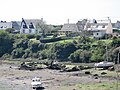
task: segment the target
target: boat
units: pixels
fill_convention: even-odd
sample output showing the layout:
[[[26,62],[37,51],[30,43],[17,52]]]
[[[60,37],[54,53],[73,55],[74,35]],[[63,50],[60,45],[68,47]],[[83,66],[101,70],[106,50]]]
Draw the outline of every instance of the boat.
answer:
[[[94,64],[95,68],[108,68],[114,66],[114,63],[112,62],[105,61],[97,63]]]
[[[32,83],[31,84],[33,89],[43,88],[42,83],[40,79],[41,78],[39,78],[36,77],[32,79]]]
[[[102,61],[103,62],[95,63],[94,66],[96,68],[108,68],[114,66],[114,63],[113,62],[109,62],[108,59],[108,50],[107,52],[108,49],[106,44],[106,60]]]

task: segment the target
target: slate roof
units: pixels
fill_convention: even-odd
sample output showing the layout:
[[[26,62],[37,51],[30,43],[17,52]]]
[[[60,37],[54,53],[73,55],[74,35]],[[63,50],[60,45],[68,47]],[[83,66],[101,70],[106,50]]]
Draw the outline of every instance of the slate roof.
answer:
[[[117,22],[113,24],[113,28],[120,29],[120,21],[117,21]]]
[[[88,21],[86,24],[85,28],[83,29],[88,30],[92,30],[90,31],[99,30],[106,30],[108,26],[109,20],[96,20],[96,22],[94,23],[92,22],[91,24],[91,21]]]
[[[24,23],[25,24],[23,28],[32,28],[30,29],[37,28],[35,27],[39,24],[44,24],[44,22],[42,18],[40,19],[23,19],[22,17],[22,21],[21,25]]]
[[[44,23],[43,22],[41,19],[24,19],[25,22],[27,22],[25,23],[29,25],[31,22],[35,25],[40,24]]]
[[[64,24],[61,30],[58,31],[70,32],[79,32],[78,28],[76,24],[71,24],[67,23],[69,24]]]
[[[3,29],[12,28],[12,23],[11,22],[1,21],[0,24],[0,29]]]
[[[14,28],[16,30],[20,30],[21,22],[19,21],[12,21],[12,28]]]

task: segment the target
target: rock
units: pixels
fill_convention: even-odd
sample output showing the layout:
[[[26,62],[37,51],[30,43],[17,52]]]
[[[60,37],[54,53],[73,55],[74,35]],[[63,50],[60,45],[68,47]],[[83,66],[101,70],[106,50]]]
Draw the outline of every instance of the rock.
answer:
[[[82,66],[78,66],[79,69],[82,70],[85,68]]]
[[[85,71],[85,74],[92,74],[88,71]]]
[[[27,84],[25,82],[22,84]]]
[[[97,75],[94,79],[98,79]]]
[[[107,69],[110,71],[114,71],[115,70],[114,66],[110,67]]]
[[[102,72],[101,75],[103,75],[108,74],[106,72]]]
[[[93,76],[98,76],[98,74],[94,74]]]
[[[17,79],[21,79],[18,77],[14,78]]]
[[[72,71],[79,71],[79,68],[76,66],[72,68]]]
[[[8,67],[11,69],[12,69],[12,66]]]

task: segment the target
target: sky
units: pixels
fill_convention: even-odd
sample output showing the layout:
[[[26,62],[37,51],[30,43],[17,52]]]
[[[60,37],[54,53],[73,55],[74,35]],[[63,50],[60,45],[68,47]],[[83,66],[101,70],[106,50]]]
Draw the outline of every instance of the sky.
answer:
[[[119,12],[120,6],[120,0],[0,0],[0,20],[11,21],[21,21],[22,18],[29,19],[39,19],[43,18],[46,22],[46,23],[51,24],[62,24],[67,23],[68,18],[70,22],[71,23],[75,23],[79,20],[86,18],[89,19],[107,19],[107,17],[110,17],[113,21],[118,20],[120,20],[120,10]]]

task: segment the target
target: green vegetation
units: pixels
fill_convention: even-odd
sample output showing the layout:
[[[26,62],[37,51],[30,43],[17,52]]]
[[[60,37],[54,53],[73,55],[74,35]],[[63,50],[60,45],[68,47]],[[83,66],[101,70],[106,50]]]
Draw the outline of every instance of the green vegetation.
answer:
[[[73,41],[73,39],[68,39],[66,40],[62,40],[55,42],[48,43],[48,44],[59,43],[64,44],[68,43],[72,43]]]
[[[49,60],[53,60],[55,59],[61,61],[68,61],[76,63],[81,63],[97,62],[102,61],[106,59],[106,56],[108,56],[109,61],[117,61],[118,54],[120,42],[120,38],[118,37],[111,37],[107,39],[97,40],[93,38],[84,36],[75,36],[77,37],[70,36],[60,35],[53,33],[55,34],[45,34],[43,38],[42,35],[35,35],[31,34],[31,35],[26,34],[24,35],[16,34],[12,34],[9,32],[1,30],[0,33],[0,57],[4,58],[10,58],[14,59],[21,58],[25,59],[29,58],[41,60],[47,59]],[[41,39],[43,39],[44,43],[40,42]],[[107,47],[107,53],[106,50],[106,45]],[[48,43],[45,43],[46,42]]]
[[[8,34],[8,33],[4,31],[0,31],[0,57],[5,54],[7,53],[11,53],[11,52],[13,48],[13,40],[12,36]]]

